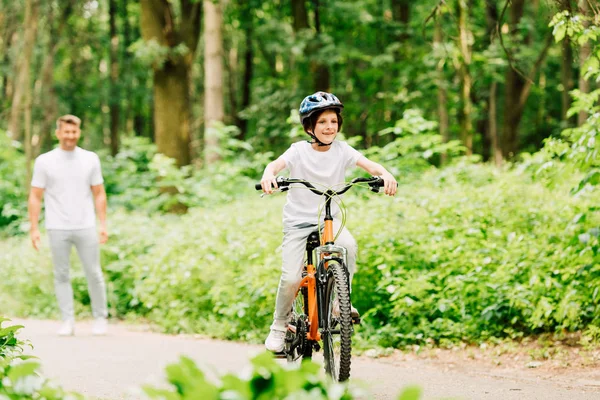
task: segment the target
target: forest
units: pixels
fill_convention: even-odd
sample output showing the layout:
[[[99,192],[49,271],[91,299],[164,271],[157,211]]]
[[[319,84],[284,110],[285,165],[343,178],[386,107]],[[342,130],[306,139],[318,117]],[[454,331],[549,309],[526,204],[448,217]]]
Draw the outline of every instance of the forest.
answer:
[[[0,0],[0,274],[0,309],[16,316],[58,317],[52,284],[52,264],[47,246],[36,254],[28,240],[27,200],[34,158],[56,146],[55,121],[63,113],[82,118],[81,147],[100,154],[109,207],[109,242],[102,247],[102,262],[108,285],[111,318],[144,319],[169,332],[198,332],[221,338],[261,342],[270,322],[280,268],[281,216],[285,195],[262,198],[253,189],[267,163],[295,142],[309,139],[299,123],[298,108],[302,98],[318,90],[334,92],[344,104],[343,140],[386,167],[399,181],[398,193],[393,199],[358,190],[344,198],[349,228],[359,242],[359,267],[353,283],[353,301],[366,321],[356,332],[358,346],[401,347],[414,344],[444,346],[552,333],[579,332],[591,341],[600,341],[600,216],[598,211],[600,103],[600,6],[592,0],[326,0],[139,0]],[[89,297],[81,268],[72,273],[78,315],[89,315]]]

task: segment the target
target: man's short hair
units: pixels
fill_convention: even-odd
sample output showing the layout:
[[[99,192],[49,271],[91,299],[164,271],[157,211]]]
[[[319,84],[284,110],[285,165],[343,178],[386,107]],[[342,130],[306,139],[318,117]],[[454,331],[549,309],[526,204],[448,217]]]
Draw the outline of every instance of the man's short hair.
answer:
[[[81,120],[77,116],[68,114],[62,116],[58,118],[56,122],[56,126],[57,130],[61,128],[62,123],[67,123],[75,125],[79,128],[81,124]]]

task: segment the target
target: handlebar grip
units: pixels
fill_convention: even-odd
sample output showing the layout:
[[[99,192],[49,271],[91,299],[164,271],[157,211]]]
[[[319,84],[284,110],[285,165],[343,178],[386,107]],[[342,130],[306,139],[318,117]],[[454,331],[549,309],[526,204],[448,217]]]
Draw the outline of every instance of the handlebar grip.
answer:
[[[256,183],[258,184],[255,184],[255,189],[258,190],[262,190],[262,187],[260,183]]]
[[[384,181],[383,179],[378,177],[379,178],[375,181],[371,183],[369,183],[370,186],[379,188],[380,187],[384,187]]]

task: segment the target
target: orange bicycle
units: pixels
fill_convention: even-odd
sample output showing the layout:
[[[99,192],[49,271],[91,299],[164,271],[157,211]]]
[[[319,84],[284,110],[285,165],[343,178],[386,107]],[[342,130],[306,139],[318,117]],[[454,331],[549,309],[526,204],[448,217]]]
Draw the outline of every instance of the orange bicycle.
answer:
[[[322,192],[306,180],[278,177],[277,181],[280,191],[288,191],[291,184],[301,184],[317,195],[325,197],[325,211],[323,231],[317,230],[308,236],[306,248],[306,261],[303,269],[302,278],[292,308],[285,340],[285,348],[282,356],[287,358],[288,362],[312,358],[313,351],[320,351],[322,341],[325,370],[335,381],[346,381],[350,376],[353,325],[360,323],[360,318],[352,318],[349,276],[346,260],[346,249],[340,246],[336,246],[334,240],[333,218],[331,214],[331,202],[334,197],[341,195],[357,184],[366,183],[375,193],[385,184],[380,177],[356,178],[339,190],[328,189]],[[257,183],[256,190],[262,190],[261,185]],[[318,261],[316,268],[314,260]]]

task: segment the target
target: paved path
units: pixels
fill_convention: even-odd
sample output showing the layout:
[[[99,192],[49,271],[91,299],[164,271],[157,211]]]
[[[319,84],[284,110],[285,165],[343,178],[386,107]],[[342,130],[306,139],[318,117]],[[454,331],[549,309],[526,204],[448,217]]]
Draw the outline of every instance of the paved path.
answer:
[[[180,355],[187,355],[196,361],[208,373],[239,372],[249,365],[248,358],[263,350],[262,346],[197,338],[186,336],[172,336],[143,331],[139,326],[128,326],[124,324],[110,325],[109,335],[102,337],[91,336],[91,324],[87,322],[78,322],[75,337],[59,337],[54,334],[60,323],[55,321],[13,319],[13,323],[25,325],[19,337],[30,339],[35,348],[28,352],[39,357],[45,374],[54,379],[66,389],[78,391],[92,398],[103,399],[142,399],[137,388],[146,383],[157,385],[164,381],[163,376],[164,366],[177,360]],[[573,382],[555,381],[527,375],[504,375],[482,371],[455,371],[426,360],[414,360],[406,361],[357,357],[352,360],[352,379],[365,382],[373,393],[372,398],[379,400],[387,399],[394,400],[403,387],[410,384],[420,385],[424,390],[423,400],[443,399],[496,400],[600,400],[600,388],[595,382],[578,384]]]

